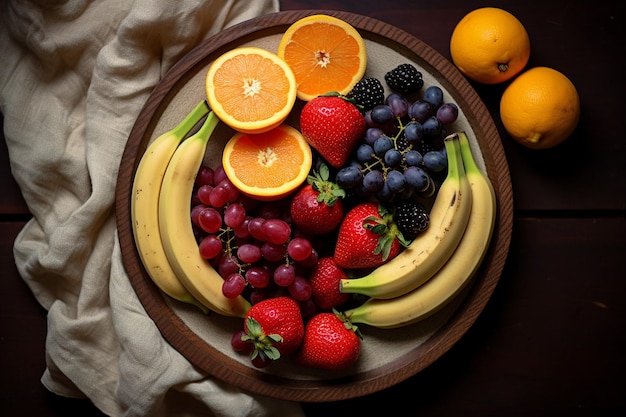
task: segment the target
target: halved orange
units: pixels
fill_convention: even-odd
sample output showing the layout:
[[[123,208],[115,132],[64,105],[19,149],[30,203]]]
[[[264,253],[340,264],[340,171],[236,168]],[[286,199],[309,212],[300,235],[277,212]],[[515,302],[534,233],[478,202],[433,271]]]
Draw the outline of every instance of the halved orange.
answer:
[[[357,30],[344,20],[323,14],[317,14],[300,19],[292,24],[283,35],[280,41],[277,54],[291,67],[295,75],[297,83],[297,95],[301,100],[308,101],[320,95],[330,92],[337,92],[346,95],[364,75],[367,63],[367,58],[365,42]]]
[[[296,79],[290,67],[274,53],[258,47],[239,47],[224,53],[211,64],[206,75],[206,90],[208,103],[220,120],[235,130],[245,133],[261,133],[275,128],[287,118],[296,100]]]
[[[243,193],[255,199],[267,201],[276,200],[290,194],[306,180],[312,165],[312,150],[300,132],[285,123],[271,130],[260,134],[252,134],[236,133],[225,145],[222,157],[222,164],[225,172],[230,181]]]

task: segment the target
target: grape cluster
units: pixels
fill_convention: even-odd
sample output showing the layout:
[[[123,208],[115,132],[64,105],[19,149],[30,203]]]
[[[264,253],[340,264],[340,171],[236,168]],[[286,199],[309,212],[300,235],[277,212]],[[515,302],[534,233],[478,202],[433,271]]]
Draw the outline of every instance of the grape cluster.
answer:
[[[433,85],[426,88],[420,96],[410,101],[407,94],[392,90],[385,98],[383,102],[364,112],[367,129],[362,141],[357,146],[349,163],[336,173],[335,182],[345,190],[353,190],[358,196],[372,196],[384,203],[409,199],[414,196],[430,197],[435,193],[436,185],[435,179],[447,169],[447,158],[442,141],[446,134],[446,127],[458,119],[458,106],[451,102],[444,102],[443,90],[439,86]],[[403,91],[419,92],[423,84],[421,78],[412,74],[403,79],[401,84]],[[394,74],[393,78],[398,85],[398,77],[407,73],[407,67],[390,71]]]
[[[289,218],[289,206],[282,202],[260,202],[244,196],[227,178],[221,166],[215,169],[203,166],[197,175],[192,200],[191,219],[201,256],[209,262],[224,279],[222,291],[226,297],[233,298],[243,294],[254,303],[284,289],[300,303],[304,311],[313,311],[315,307],[311,298],[312,289],[308,278],[308,270],[317,264],[319,256],[311,239],[301,234],[292,224]]]

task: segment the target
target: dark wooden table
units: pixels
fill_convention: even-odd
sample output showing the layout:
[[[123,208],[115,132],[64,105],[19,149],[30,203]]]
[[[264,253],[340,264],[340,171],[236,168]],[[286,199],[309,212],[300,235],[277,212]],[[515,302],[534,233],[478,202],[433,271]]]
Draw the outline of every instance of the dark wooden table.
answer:
[[[396,386],[370,396],[340,402],[305,404],[306,416],[365,415],[374,407],[399,407],[412,416],[613,416],[626,412],[626,335],[626,139],[623,110],[626,93],[623,71],[626,12],[618,0],[550,0],[534,1],[495,0],[488,4],[513,12],[529,31],[532,47],[530,66],[546,65],[564,72],[578,88],[582,103],[582,116],[577,130],[565,144],[548,151],[531,151],[515,144],[502,127],[497,109],[504,86],[473,85],[491,113],[500,132],[511,173],[514,195],[514,227],[510,252],[503,275],[487,307],[469,332],[447,353],[427,369]],[[66,399],[49,394],[39,382],[45,367],[46,312],[39,306],[17,272],[12,255],[13,240],[30,215],[11,174],[5,140],[0,144],[0,267],[3,273],[0,282],[0,408],[11,416],[64,416],[73,411],[85,417],[102,415],[87,401]],[[468,12],[487,3],[470,0],[399,0],[384,3],[379,0],[320,1],[316,0],[282,0],[282,9],[337,9],[365,15],[393,24],[424,41],[449,59],[449,37],[457,21]]]

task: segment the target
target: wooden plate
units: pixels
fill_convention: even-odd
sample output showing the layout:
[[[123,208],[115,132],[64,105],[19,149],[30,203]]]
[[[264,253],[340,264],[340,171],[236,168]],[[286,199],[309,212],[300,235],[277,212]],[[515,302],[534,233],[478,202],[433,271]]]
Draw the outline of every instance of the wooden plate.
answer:
[[[507,257],[512,229],[512,191],[508,167],[497,130],[484,104],[470,85],[451,63],[425,43],[398,28],[368,17],[337,11],[301,10],[275,13],[254,19],[225,30],[198,46],[176,64],[156,87],[141,112],[130,134],[121,162],[116,193],[117,223],[124,264],[133,287],[146,310],[168,342],[198,368],[210,375],[252,393],[289,400],[315,402],[339,400],[361,396],[385,389],[410,377],[424,369],[452,347],[474,322],[485,306],[499,279]],[[382,330],[361,326],[364,337],[362,354],[358,366],[345,372],[325,372],[298,367],[287,360],[264,369],[255,369],[246,358],[232,352],[229,344],[232,333],[241,326],[241,320],[202,314],[198,309],[172,300],[157,289],[144,270],[133,241],[129,210],[132,179],[137,165],[148,143],[160,134],[172,128],[197,103],[205,98],[204,79],[208,67],[212,61],[227,50],[244,45],[256,45],[275,52],[282,34],[291,23],[315,12],[333,15],[351,23],[364,36],[368,53],[368,74],[379,77],[400,63],[411,62],[422,72],[426,86],[436,84],[444,90],[446,101],[455,101],[462,112],[454,129],[466,131],[474,147],[483,157],[479,161],[493,182],[498,202],[498,216],[490,249],[473,284],[442,311],[418,324],[395,330]],[[206,154],[206,162],[214,164],[220,159],[222,142],[233,133],[220,124]]]

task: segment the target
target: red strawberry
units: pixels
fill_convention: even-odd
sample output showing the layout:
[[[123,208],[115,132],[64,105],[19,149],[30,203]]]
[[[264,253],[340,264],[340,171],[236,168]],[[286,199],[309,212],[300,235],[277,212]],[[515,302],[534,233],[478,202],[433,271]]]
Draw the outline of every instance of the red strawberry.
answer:
[[[371,268],[379,266],[396,256],[400,251],[402,245],[408,245],[393,220],[392,213],[387,211],[384,207],[372,202],[358,204],[347,213],[339,229],[334,255],[334,259],[338,266],[348,269],[359,268]]]
[[[318,263],[309,278],[312,289],[312,298],[319,309],[328,310],[346,303],[350,300],[351,295],[347,293],[341,293],[339,290],[339,281],[348,277],[347,273],[337,265],[332,257],[324,257],[319,259]]]
[[[308,184],[299,190],[293,198],[291,203],[290,212],[292,220],[299,230],[307,234],[325,234],[331,232],[340,224],[344,214],[342,199],[345,195],[345,191],[337,185],[329,180],[330,173],[328,167],[323,163],[318,171],[308,177]]]
[[[348,159],[350,154],[365,133],[366,126],[364,117],[356,106],[344,97],[333,92],[327,95],[319,96],[309,101],[303,106],[300,117],[300,130],[307,142],[331,165],[336,168],[342,167]]]
[[[304,325],[299,305],[293,298],[286,296],[280,296],[259,301],[250,308],[244,320],[244,328],[245,334],[242,338],[243,341],[250,341],[254,346],[251,356],[252,363],[266,363],[265,357],[271,360],[277,360],[283,355],[288,355],[297,350],[303,340],[304,330]],[[258,356],[263,360],[259,361]]]
[[[340,370],[345,369],[355,364],[359,357],[361,348],[361,336],[357,328],[340,314],[335,312],[323,312],[315,315],[306,324],[304,339],[300,350],[296,353],[294,360],[298,363],[306,366],[330,370]]]

